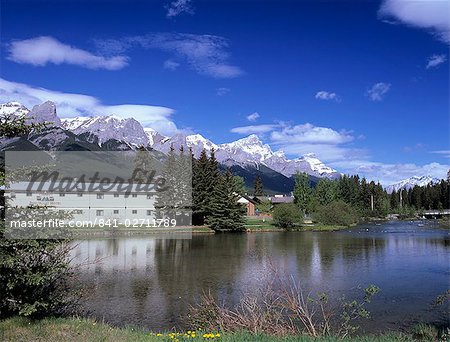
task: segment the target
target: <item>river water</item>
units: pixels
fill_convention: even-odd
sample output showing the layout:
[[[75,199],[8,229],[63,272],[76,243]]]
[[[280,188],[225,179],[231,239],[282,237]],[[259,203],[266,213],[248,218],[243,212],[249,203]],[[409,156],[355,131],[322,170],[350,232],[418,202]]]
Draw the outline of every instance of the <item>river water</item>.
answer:
[[[188,328],[184,317],[189,306],[194,303],[204,291],[209,291],[220,300],[230,305],[235,304],[244,293],[255,292],[273,279],[275,269],[278,274],[288,275],[299,281],[305,290],[328,292],[333,299],[345,294],[350,299],[362,292],[359,288],[374,284],[382,289],[368,307],[372,317],[362,325],[363,331],[376,332],[405,329],[419,322],[448,323],[448,307],[437,309],[430,306],[435,298],[450,288],[450,231],[440,228],[434,221],[394,221],[375,224],[365,224],[346,230],[335,232],[286,232],[234,234],[194,234],[191,239],[174,239],[149,235],[141,237],[97,238],[77,241],[72,252],[73,262],[79,265],[81,272],[79,281],[88,288],[88,295],[81,304],[92,316],[118,326],[132,325],[155,331]]]

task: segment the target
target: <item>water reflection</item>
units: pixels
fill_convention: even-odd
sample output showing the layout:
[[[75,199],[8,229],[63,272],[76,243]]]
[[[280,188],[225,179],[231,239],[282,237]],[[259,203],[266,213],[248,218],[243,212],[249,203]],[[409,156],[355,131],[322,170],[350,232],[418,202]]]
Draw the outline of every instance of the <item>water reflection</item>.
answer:
[[[449,269],[449,236],[447,231],[428,226],[418,227],[416,223],[395,222],[379,226],[369,225],[348,231],[327,233],[274,233],[195,235],[191,240],[139,238],[95,239],[78,242],[72,256],[75,263],[82,264],[81,281],[89,285],[94,285],[94,289],[83,305],[96,316],[117,325],[136,325],[155,330],[184,326],[182,316],[203,291],[208,291],[227,303],[236,303],[241,293],[253,291],[271,281],[274,270],[284,275],[291,275],[301,280],[304,287],[320,291],[324,290],[339,295],[344,292],[348,294],[355,292],[357,285],[377,284],[383,290],[371,308],[375,322],[366,326],[367,330],[381,330],[395,327],[395,322],[420,319],[429,320],[435,319],[435,315],[428,310],[428,304],[439,294],[448,289]]]

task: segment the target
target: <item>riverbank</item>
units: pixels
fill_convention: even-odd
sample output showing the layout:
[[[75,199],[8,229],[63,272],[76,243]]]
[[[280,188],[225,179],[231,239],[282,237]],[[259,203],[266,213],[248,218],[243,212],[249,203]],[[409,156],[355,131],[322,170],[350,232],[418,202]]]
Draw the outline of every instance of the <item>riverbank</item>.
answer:
[[[276,337],[246,333],[226,333],[194,331],[179,333],[150,333],[140,329],[132,328],[118,328],[89,319],[79,318],[48,318],[35,321],[23,318],[16,317],[0,321],[0,340],[5,341],[26,341],[30,342],[39,341],[140,341],[152,342],[171,341],[189,341],[193,340],[203,341],[212,340],[228,342],[228,341],[245,342],[255,341],[268,342],[279,342],[283,341],[288,342],[306,342],[315,341],[328,342],[343,341],[366,342],[413,341],[413,337],[402,334],[391,334],[380,336],[363,336],[345,339],[344,340],[331,337],[319,338],[315,339],[307,336]]]
[[[191,226],[162,229],[123,227],[112,229],[98,227],[86,228],[71,229],[72,238],[95,237],[118,237],[137,236],[161,234],[185,234],[213,234],[216,232],[205,225],[206,226]],[[271,218],[247,218],[245,225],[245,232],[284,232],[286,229],[276,226]],[[290,231],[335,231],[350,228],[346,226],[326,225],[315,223],[306,223],[295,227]]]

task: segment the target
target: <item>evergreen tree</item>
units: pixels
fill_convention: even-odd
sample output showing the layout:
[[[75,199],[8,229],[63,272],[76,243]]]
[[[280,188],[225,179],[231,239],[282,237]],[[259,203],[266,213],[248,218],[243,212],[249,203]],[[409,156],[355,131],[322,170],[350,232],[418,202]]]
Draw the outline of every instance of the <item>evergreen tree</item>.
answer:
[[[211,205],[211,213],[208,215],[207,222],[210,228],[217,231],[242,231],[244,228],[244,221],[245,207],[237,201],[240,197],[238,191],[237,184],[231,171],[228,169],[224,175],[219,175],[215,187],[215,197]]]
[[[144,147],[140,146],[137,150],[134,160],[133,181],[142,183],[146,183],[148,178],[154,167],[151,153]]]
[[[294,202],[303,213],[305,214],[311,201],[312,191],[309,180],[309,176],[305,173],[301,173],[297,172],[295,176],[294,198]]]
[[[254,181],[254,196],[264,196],[264,193],[262,180],[260,176],[258,175],[257,175]]]
[[[315,202],[319,205],[326,205],[336,200],[337,196],[337,182],[335,181],[330,180],[326,178],[322,178],[316,185],[314,192],[314,194]]]
[[[396,193],[398,192],[394,190],[391,194],[390,197],[390,207],[392,211],[396,211],[398,209],[399,205],[399,193]]]
[[[205,224],[205,220],[208,213],[208,205],[210,194],[210,172],[210,163],[205,149],[203,149],[198,160],[193,159],[193,168],[192,195],[193,213],[192,220],[194,225],[201,225]]]

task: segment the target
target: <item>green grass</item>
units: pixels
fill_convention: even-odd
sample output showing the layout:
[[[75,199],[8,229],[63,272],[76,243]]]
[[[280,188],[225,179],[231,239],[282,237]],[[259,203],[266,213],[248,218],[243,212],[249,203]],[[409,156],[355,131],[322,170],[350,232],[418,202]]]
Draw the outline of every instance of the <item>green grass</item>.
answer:
[[[246,220],[245,224],[245,228],[249,231],[253,232],[262,231],[283,231],[283,229],[279,227],[276,227],[273,223],[273,219],[271,218],[249,217]]]
[[[305,336],[275,337],[263,335],[257,335],[244,332],[240,333],[226,333],[222,334],[215,332],[203,332],[199,331],[195,332],[171,333],[150,333],[141,329],[131,328],[116,328],[106,324],[100,323],[90,319],[76,318],[48,318],[36,321],[16,317],[0,321],[0,341],[25,341],[29,342],[40,341],[120,341],[146,341],[150,342],[163,341],[208,341],[212,340],[228,342],[234,341],[237,342],[255,341],[268,342],[289,342],[293,341],[304,342],[318,341],[325,342],[333,342],[342,340],[330,337],[315,339]],[[365,342],[414,341],[406,335],[393,334],[381,336],[365,336],[346,339],[343,341]]]

